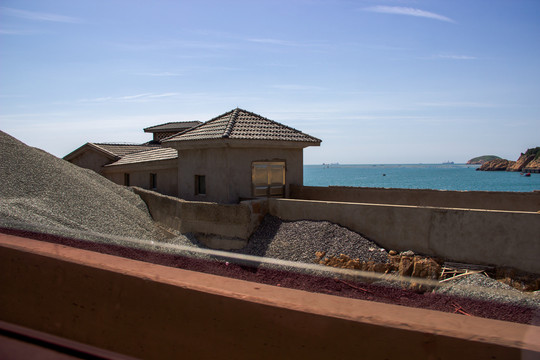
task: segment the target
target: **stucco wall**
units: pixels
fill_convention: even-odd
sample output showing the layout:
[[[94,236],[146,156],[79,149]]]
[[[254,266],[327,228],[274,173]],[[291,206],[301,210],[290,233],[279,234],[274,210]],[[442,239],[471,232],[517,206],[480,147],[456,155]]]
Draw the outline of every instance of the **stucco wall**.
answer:
[[[157,161],[150,163],[139,163],[120,166],[112,166],[103,168],[103,175],[110,180],[120,185],[124,185],[124,174],[128,173],[130,178],[130,186],[136,186],[145,189],[150,189],[150,173],[156,174],[157,186],[156,191],[162,194],[173,196],[178,196],[178,172],[176,160],[167,160],[165,161]]]
[[[540,274],[540,237],[540,213],[484,210],[474,210],[375,204],[282,199],[269,199],[269,212],[285,220],[325,220],[336,223],[363,234],[387,249],[408,250],[461,262],[515,267],[522,270]]]
[[[286,194],[290,184],[301,185],[303,181],[303,152],[301,148],[292,149],[274,148],[254,148],[244,147],[240,148],[228,147],[213,147],[201,149],[180,149],[178,163],[178,194],[182,199],[226,203],[236,203],[242,199],[252,198],[251,175],[251,166],[253,161],[264,161],[281,160],[286,162]],[[195,175],[204,175],[206,180],[206,195],[195,195]]]
[[[530,192],[500,192],[478,191],[448,191],[417,189],[394,189],[332,186],[328,187],[298,186],[291,186],[291,198],[309,200],[334,201],[364,203],[406,205],[463,208],[520,211],[540,211],[540,191]]]
[[[90,169],[100,174],[103,166],[110,163],[114,161],[113,159],[109,158],[103,154],[91,149],[83,152],[80,155],[70,160],[70,162],[80,167]]]
[[[228,238],[237,238],[247,241],[252,232],[259,224],[266,212],[266,200],[258,200],[245,201],[239,204],[222,204],[188,201],[169,196],[165,196],[154,192],[135,187],[134,190],[145,202],[153,219],[167,227],[185,233],[191,232],[196,234],[213,235]],[[230,239],[224,239],[225,243],[221,244],[214,242],[211,247],[225,249],[230,245]]]
[[[201,359],[229,358],[234,359],[346,359],[359,357],[374,359],[516,359],[535,358],[540,350],[537,340],[540,336],[539,327],[338,297],[260,284],[168,267],[42,242],[0,234],[0,320],[123,354],[146,359],[196,358]]]

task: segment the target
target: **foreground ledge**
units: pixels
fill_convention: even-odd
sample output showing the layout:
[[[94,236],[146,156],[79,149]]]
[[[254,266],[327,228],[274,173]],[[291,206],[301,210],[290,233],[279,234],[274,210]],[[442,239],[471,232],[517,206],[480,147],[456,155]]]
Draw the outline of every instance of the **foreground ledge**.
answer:
[[[338,297],[277,287],[168,267],[4,234],[0,236],[0,320],[118,353],[141,358],[177,358],[182,356],[200,358],[273,359],[277,357],[344,358],[350,356],[369,358],[428,358],[453,359],[462,357],[479,359],[522,358],[540,355],[540,327]]]

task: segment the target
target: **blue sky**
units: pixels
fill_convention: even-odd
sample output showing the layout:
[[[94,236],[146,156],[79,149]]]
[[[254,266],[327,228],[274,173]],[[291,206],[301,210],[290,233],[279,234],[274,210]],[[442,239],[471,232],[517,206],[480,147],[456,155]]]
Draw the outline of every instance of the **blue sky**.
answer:
[[[0,4],[0,129],[24,142],[61,157],[87,142],[143,142],[151,139],[142,128],[171,121],[198,120],[205,121],[239,106],[323,139],[322,147],[305,149],[305,163],[436,163],[447,161],[463,162],[478,155],[493,154],[514,160],[529,147],[540,146],[540,0],[364,1],[281,0],[263,1],[136,1],[119,0],[103,1],[47,1],[3,0]]]

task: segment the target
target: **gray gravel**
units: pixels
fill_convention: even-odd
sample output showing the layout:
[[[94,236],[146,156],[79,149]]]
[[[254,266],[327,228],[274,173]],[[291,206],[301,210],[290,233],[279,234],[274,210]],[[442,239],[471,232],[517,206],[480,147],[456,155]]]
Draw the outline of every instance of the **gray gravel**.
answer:
[[[525,306],[536,307],[540,308],[540,296],[538,292],[530,293],[524,293],[506,284],[491,278],[481,273],[477,273],[455,279],[448,281],[445,285],[438,288],[434,291],[438,293],[466,297],[498,302],[509,303]]]
[[[170,236],[155,225],[149,214],[145,203],[137,195],[125,188],[117,185],[92,171],[81,168],[38,149],[30,147],[5,133],[0,131],[0,173],[2,174],[0,190],[0,226],[13,227],[25,230],[54,229],[56,234],[80,234],[81,238],[91,238],[103,240],[103,235],[109,236],[134,237],[141,239],[165,240]]]
[[[283,221],[276,217],[267,215],[259,227],[249,240],[248,246],[235,252],[252,255],[300,262],[313,263],[316,251],[325,251],[329,255],[338,256],[343,253],[353,259],[357,258],[363,261],[373,260],[377,262],[388,262],[388,255],[386,250],[357,233],[336,224],[325,221],[307,221],[307,220],[288,222]]]

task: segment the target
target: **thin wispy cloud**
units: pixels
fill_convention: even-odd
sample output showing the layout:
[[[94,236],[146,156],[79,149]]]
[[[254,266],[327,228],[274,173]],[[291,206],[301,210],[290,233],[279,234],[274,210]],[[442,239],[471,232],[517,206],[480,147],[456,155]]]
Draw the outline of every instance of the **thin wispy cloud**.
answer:
[[[477,57],[465,55],[445,54],[439,54],[434,56],[436,58],[442,59],[461,60],[476,60],[477,58]]]
[[[78,100],[79,103],[97,103],[120,102],[146,102],[155,100],[182,96],[182,93],[172,92],[167,93],[161,93],[157,94],[153,93],[144,93],[132,95],[100,97],[96,98],[82,99]]]
[[[328,46],[328,44],[321,42],[306,42],[294,41],[272,38],[248,38],[244,40],[251,43],[266,45],[272,45],[286,47],[299,47],[304,48],[319,49],[324,48]]]
[[[448,22],[456,22],[453,20],[445,16],[431,12],[419,9],[407,7],[391,6],[373,6],[371,7],[364,8],[365,11],[390,14],[403,15],[418,17],[428,18]]]
[[[3,28],[1,29],[0,30],[0,34],[3,35],[25,35],[33,33],[33,32],[28,30],[14,29]]]
[[[425,102],[417,103],[418,106],[427,107],[438,107],[459,108],[493,108],[503,106],[500,104],[481,102],[455,101],[441,101],[439,102]]]
[[[221,51],[235,48],[235,45],[231,43],[217,41],[193,40],[177,40],[171,39],[173,40],[146,41],[127,43],[112,43],[112,45],[128,50],[137,51],[165,50],[170,49],[190,49],[213,50],[217,50]]]
[[[16,17],[29,20],[38,21],[52,22],[67,23],[80,23],[83,21],[81,19],[74,17],[56,14],[23,10],[5,7],[0,7],[0,10],[4,15]]]
[[[174,77],[181,76],[184,74],[173,72],[147,72],[145,73],[137,73],[137,75],[151,76],[156,77]]]
[[[281,90],[302,91],[318,91],[323,90],[323,88],[318,86],[305,85],[297,84],[277,84],[270,87]]]
[[[285,40],[269,38],[250,38],[246,41],[252,42],[266,44],[278,45],[283,46],[295,46],[299,45],[297,43]]]

